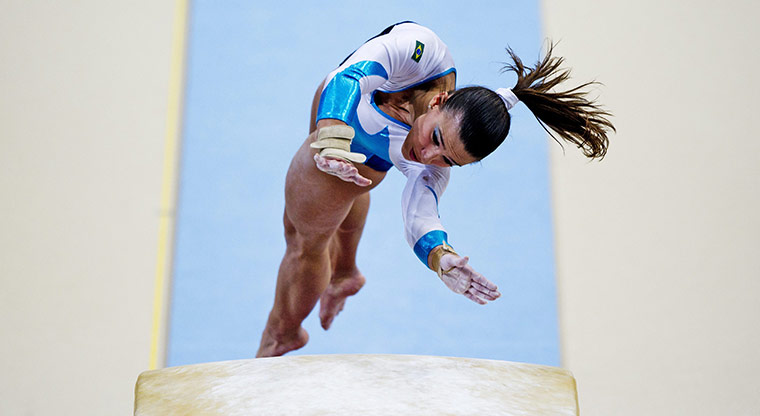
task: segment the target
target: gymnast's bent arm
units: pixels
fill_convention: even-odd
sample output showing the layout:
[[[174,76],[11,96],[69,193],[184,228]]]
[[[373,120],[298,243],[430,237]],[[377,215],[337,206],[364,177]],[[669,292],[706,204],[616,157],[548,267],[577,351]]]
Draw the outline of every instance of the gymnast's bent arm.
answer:
[[[375,90],[387,81],[392,64],[387,48],[377,42],[369,42],[361,47],[326,78],[325,87],[321,93],[317,118],[318,140],[310,146],[321,150],[314,157],[317,166],[321,171],[336,176],[344,181],[353,182],[360,186],[370,186],[371,181],[361,176],[352,162],[363,163],[367,158],[359,153],[351,152],[350,146],[354,133],[351,126],[361,95]]]
[[[399,30],[386,29],[385,33],[371,39],[363,44],[326,77],[323,89],[320,94],[319,107],[316,118],[318,129],[335,124],[343,124],[356,127],[356,111],[362,96],[377,90],[390,91],[398,91],[412,85],[453,70],[453,61],[445,45],[428,29],[415,24],[410,24]],[[321,140],[312,147],[323,149],[315,159],[319,168],[344,180],[351,181],[363,186],[370,183],[354,170],[352,162],[364,163],[359,154],[350,152],[350,139],[346,136],[340,137],[336,141],[334,136],[327,136],[327,140]],[[428,45],[428,53],[422,61],[412,58],[422,44],[420,40]],[[332,150],[337,145],[339,151]]]

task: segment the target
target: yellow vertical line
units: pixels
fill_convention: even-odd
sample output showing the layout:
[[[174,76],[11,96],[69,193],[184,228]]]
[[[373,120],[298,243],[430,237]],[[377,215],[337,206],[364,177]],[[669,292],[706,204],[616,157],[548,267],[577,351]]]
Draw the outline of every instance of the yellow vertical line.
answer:
[[[175,188],[177,169],[178,147],[181,131],[181,114],[184,80],[185,47],[187,30],[188,0],[176,0],[172,28],[171,61],[168,94],[168,102],[160,203],[160,210],[158,244],[154,290],[153,311],[149,368],[156,369],[159,365],[159,347],[165,337],[165,295],[164,290],[169,280],[172,236],[174,222]],[[161,361],[165,360],[161,352]]]

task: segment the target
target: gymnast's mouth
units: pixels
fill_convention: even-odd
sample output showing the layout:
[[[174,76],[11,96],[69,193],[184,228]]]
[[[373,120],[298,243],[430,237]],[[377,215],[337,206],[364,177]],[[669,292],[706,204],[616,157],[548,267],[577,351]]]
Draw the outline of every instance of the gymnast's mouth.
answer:
[[[412,161],[420,163],[419,160],[416,155],[414,151],[414,148],[410,148],[409,154],[410,158]]]

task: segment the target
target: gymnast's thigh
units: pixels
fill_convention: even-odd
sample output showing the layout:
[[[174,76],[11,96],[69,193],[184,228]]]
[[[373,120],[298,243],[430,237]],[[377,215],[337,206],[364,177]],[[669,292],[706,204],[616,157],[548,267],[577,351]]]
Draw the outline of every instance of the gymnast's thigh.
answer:
[[[304,237],[324,238],[332,235],[347,216],[356,198],[368,192],[382,181],[386,174],[361,164],[356,164],[360,174],[371,180],[372,184],[366,187],[361,187],[351,182],[345,182],[336,177],[318,170],[313,158],[316,151],[308,146],[316,139],[316,114],[323,84],[320,84],[315,93],[312,104],[309,135],[294,156],[287,174],[285,192],[285,215],[286,227],[292,226],[297,233]]]
[[[285,186],[285,215],[296,231],[304,236],[327,237],[331,236],[347,216],[356,198],[368,192],[380,183],[385,176],[385,172],[380,172],[362,165],[358,166],[363,175],[367,176],[373,183],[366,187],[361,187],[351,182],[346,182],[334,176],[318,170],[313,158],[316,150],[310,148],[309,144],[314,141],[315,133],[312,133],[304,142],[295,155],[288,170]]]

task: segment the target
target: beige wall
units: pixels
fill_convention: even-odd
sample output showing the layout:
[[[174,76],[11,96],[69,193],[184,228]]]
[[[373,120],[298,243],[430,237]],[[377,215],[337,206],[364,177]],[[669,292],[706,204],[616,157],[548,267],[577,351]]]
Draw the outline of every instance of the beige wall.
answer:
[[[556,51],[566,57],[578,80],[598,79],[606,84],[600,91],[602,101],[614,112],[619,134],[612,137],[609,155],[602,163],[585,163],[574,149],[568,148],[565,155],[554,146],[552,161],[563,362],[577,377],[582,415],[760,415],[760,257],[760,143],[757,132],[760,54],[759,5],[749,1],[645,1],[623,2],[543,0],[545,35],[561,42]]]
[[[110,2],[97,0],[58,2],[5,0],[0,15],[0,237],[0,335],[0,415],[98,414],[103,415],[131,414],[134,384],[139,373],[148,368],[164,142],[166,130],[173,1]]]

